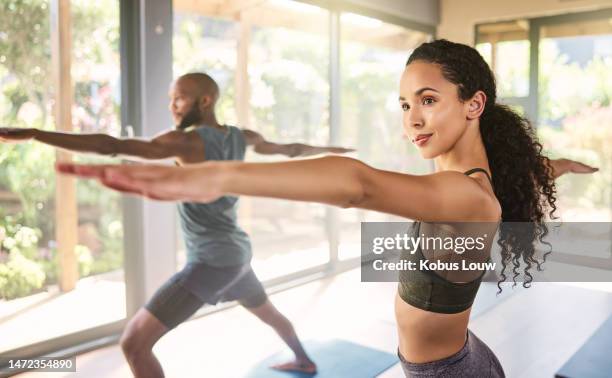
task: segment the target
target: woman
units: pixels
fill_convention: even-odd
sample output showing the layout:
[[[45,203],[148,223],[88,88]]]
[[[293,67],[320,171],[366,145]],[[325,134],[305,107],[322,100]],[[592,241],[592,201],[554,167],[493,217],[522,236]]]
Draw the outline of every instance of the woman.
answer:
[[[404,131],[418,148],[423,158],[435,160],[436,173],[418,176],[378,170],[351,158],[329,157],[300,161],[256,164],[213,162],[191,167],[131,166],[99,166],[59,165],[58,171],[99,179],[105,186],[161,200],[180,200],[210,202],[226,194],[259,196],[324,203],[345,208],[354,207],[378,211],[421,221],[421,230],[436,222],[488,222],[509,221],[532,222],[536,226],[528,245],[521,245],[502,231],[500,237],[503,267],[512,262],[516,273],[515,263],[540,264],[534,257],[533,242],[543,234],[546,209],[556,210],[554,176],[567,167],[551,167],[528,122],[506,107],[496,103],[496,91],[493,73],[475,49],[443,39],[420,45],[410,56],[400,82],[400,105],[403,110]],[[481,376],[504,377],[503,369],[491,350],[468,329],[470,309],[480,283],[480,276],[465,285],[446,280],[437,276],[424,277],[434,283],[421,285],[401,280],[395,305],[399,336],[399,353],[406,376]]]

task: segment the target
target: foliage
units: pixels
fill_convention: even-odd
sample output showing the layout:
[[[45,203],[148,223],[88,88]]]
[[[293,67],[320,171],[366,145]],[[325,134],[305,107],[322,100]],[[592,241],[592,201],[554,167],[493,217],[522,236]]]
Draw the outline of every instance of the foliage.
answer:
[[[11,286],[11,295],[26,295],[29,291],[38,289],[38,271],[43,272],[43,282],[50,284],[57,281],[58,261],[56,254],[55,229],[55,173],[53,167],[56,152],[53,148],[36,143],[0,146],[0,192],[14,196],[19,203],[8,202],[1,204],[3,208],[10,209],[1,214],[0,224],[6,235],[0,259],[5,273],[18,278],[13,282],[24,287],[16,289]],[[49,0],[8,0],[0,3],[0,125],[39,128],[51,130],[55,128],[52,117],[53,97]],[[73,127],[76,132],[97,132],[118,135],[120,131],[119,119],[119,11],[118,2],[111,0],[92,2],[84,0],[72,0],[72,75],[74,86]],[[108,232],[110,228],[120,225],[121,210],[119,196],[91,182],[78,181],[77,188],[80,223],[91,223],[98,229],[101,251],[95,251],[80,244],[76,249],[81,277],[122,267],[122,241],[120,232]],[[27,239],[27,235],[36,235],[36,239]],[[86,157],[77,160],[92,161]]]
[[[27,294],[31,291],[41,288],[46,277],[41,265],[34,261],[38,256],[38,241],[41,235],[40,231],[32,228],[21,225],[16,219],[11,216],[5,216],[1,218],[0,227],[0,297],[7,299],[18,297]]]
[[[16,115],[18,107],[22,104],[24,98],[35,103],[43,114],[42,119],[46,119],[47,104],[51,96],[49,83],[51,52],[49,40],[50,21],[49,16],[48,1],[40,0],[7,0],[0,3],[0,62],[11,74],[10,81],[18,83],[16,87],[10,88],[9,96],[22,99],[14,102],[10,112]]]
[[[41,235],[40,231],[20,224],[11,216],[4,216],[0,225],[0,262],[6,259],[6,255],[18,254],[30,259],[36,258],[38,255],[38,241]]]
[[[175,78],[189,72],[205,72],[215,79],[221,88],[221,93],[216,108],[220,121],[230,124],[237,124],[237,118],[235,100],[235,90],[234,74],[236,62],[237,40],[236,23],[229,21],[212,19],[201,16],[193,15],[175,14],[173,42],[173,69]]]
[[[612,74],[610,57],[595,56],[583,67],[577,62],[570,62],[568,56],[560,53],[554,40],[541,42],[542,64],[539,78],[540,90],[540,119],[549,123],[557,123],[566,117],[575,115],[593,104],[605,107],[611,105],[612,95]]]
[[[11,299],[23,296],[28,294],[34,290],[41,288],[45,279],[45,274],[39,264],[33,261],[28,259],[19,253],[11,253],[9,260],[6,264],[0,264],[0,298],[7,299]]]
[[[562,199],[569,205],[593,210],[609,208],[611,195],[612,179],[609,174],[604,173],[612,171],[612,151],[609,146],[612,139],[612,127],[601,127],[608,124],[612,118],[612,106],[603,107],[596,105],[592,105],[583,109],[572,116],[564,119],[561,128],[543,127],[539,129],[540,137],[545,141],[545,145],[551,152],[552,157],[558,158],[563,157],[575,159],[590,164],[599,168],[599,173],[589,176],[587,180],[579,177],[563,177],[559,179]]]
[[[102,252],[98,255],[96,255],[91,267],[91,274],[96,274],[111,271],[123,266],[123,226],[121,221],[112,219],[106,226],[102,228],[104,231],[102,235],[103,247]]]
[[[43,270],[46,277],[45,284],[54,284],[58,282],[60,269],[60,257],[56,248],[51,248],[49,251],[49,255],[42,259],[36,261]],[[75,253],[77,260],[78,271],[80,277],[85,277],[90,275],[92,271],[94,260],[90,250],[86,246],[80,245],[75,246]]]
[[[601,171],[588,177],[572,176],[561,177],[558,181],[559,195],[563,210],[579,209],[599,213],[610,208],[611,189],[612,179],[608,173],[612,170],[612,151],[609,146],[612,135],[612,128],[606,126],[612,119],[612,57],[595,54],[591,59],[584,62],[572,61],[568,55],[561,52],[555,39],[547,39],[540,44],[541,67],[539,78],[540,92],[540,122],[538,132],[551,156],[555,158],[563,157],[575,159],[598,167]],[[585,42],[592,43],[594,37],[574,37]]]
[[[249,63],[249,79],[252,90],[251,105],[257,129],[270,139],[284,141],[299,141],[307,143],[326,144],[329,134],[329,87],[328,72],[329,50],[326,39],[322,36],[280,28],[254,28],[250,52],[252,57]]]

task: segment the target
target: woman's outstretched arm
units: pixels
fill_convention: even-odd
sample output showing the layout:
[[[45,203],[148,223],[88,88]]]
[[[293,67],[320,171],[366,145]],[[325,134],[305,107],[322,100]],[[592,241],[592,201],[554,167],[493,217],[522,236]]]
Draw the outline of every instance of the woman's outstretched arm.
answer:
[[[590,174],[598,171],[599,169],[588,165],[581,162],[564,158],[558,159],[550,160],[550,164],[552,168],[552,174],[555,179],[567,173],[584,174]]]
[[[171,167],[152,165],[108,165],[98,166],[67,164],[57,165],[60,172],[99,180],[106,186],[120,191],[142,195],[153,199],[164,200],[210,202],[224,195],[246,195],[322,203],[346,208],[355,207],[388,213],[412,219],[431,221],[495,220],[499,218],[499,207],[493,196],[484,189],[477,181],[458,172],[449,171],[419,176],[378,170],[352,158],[331,156],[315,159],[270,163],[211,162],[185,167]]]

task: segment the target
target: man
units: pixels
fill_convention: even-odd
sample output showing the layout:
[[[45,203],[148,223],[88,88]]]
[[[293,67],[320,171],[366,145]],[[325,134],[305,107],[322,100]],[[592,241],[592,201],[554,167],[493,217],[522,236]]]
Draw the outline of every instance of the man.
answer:
[[[136,377],[163,377],[162,367],[152,352],[154,344],[170,330],[186,320],[205,304],[215,304],[222,301],[236,300],[252,313],[275,330],[295,354],[295,360],[272,368],[316,374],[316,366],[303,349],[291,323],[272,304],[250,266],[251,252],[249,237],[236,223],[236,207],[238,198],[227,196],[209,204],[179,203],[178,208],[188,256],[186,267],[168,280],[128,323],[121,338],[121,346],[132,371]],[[33,139],[53,146],[76,152],[85,152],[113,156],[121,155],[153,160],[171,158],[180,166],[212,160],[243,160],[246,146],[252,146],[255,152],[262,154],[281,154],[291,157],[312,155],[326,152],[343,153],[353,150],[335,147],[318,147],[295,143],[279,144],[267,141],[257,132],[219,124],[215,114],[215,105],[219,96],[219,88],[211,77],[203,73],[190,73],[182,76],[171,85],[169,107],[176,125],[175,129],[148,140],[132,139],[118,139],[104,134],[70,134],[31,129],[18,129],[0,128],[0,141],[15,142]]]

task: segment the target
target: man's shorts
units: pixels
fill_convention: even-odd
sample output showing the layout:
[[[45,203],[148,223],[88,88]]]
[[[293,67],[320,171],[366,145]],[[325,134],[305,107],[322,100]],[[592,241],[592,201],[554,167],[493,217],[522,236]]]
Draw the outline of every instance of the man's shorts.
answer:
[[[144,307],[170,329],[175,327],[189,318],[201,307],[205,304],[214,305],[221,302],[237,300],[243,307],[251,308],[260,306],[268,299],[263,287],[249,264],[227,267],[215,267],[202,263],[188,263],[184,269],[174,275],[160,287]]]

